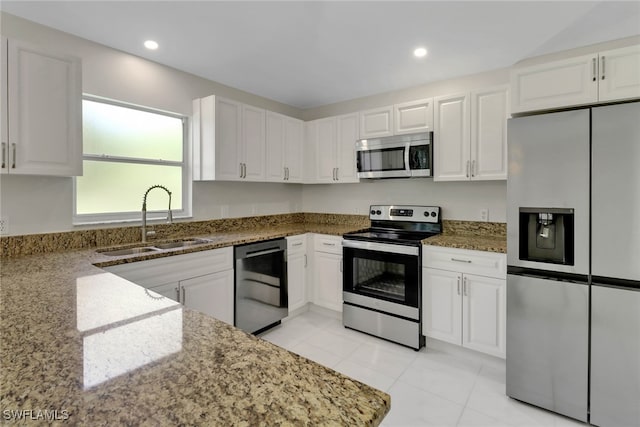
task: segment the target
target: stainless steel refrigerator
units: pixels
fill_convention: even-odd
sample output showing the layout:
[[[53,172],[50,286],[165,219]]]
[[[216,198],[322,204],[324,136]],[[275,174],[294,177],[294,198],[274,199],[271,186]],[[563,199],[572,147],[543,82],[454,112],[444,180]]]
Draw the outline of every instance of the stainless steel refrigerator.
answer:
[[[602,426],[640,426],[640,272],[640,102],[634,102],[509,119],[509,162],[507,223],[508,237],[506,392],[509,396],[579,420]]]

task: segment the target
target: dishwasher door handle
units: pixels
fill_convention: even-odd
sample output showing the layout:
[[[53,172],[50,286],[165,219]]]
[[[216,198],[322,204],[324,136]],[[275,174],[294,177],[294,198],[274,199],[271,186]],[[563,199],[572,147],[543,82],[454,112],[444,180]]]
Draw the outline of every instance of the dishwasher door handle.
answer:
[[[263,250],[260,251],[247,253],[243,258],[250,258],[278,252],[283,251],[283,249],[279,248],[275,248],[271,249]]]

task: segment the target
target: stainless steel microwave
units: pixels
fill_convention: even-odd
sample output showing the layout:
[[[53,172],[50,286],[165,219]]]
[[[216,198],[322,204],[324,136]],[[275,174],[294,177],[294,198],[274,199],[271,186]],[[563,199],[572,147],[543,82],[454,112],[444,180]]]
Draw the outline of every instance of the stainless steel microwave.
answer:
[[[359,178],[387,178],[432,177],[432,146],[433,132],[417,134],[402,135],[371,139],[364,139],[356,142],[356,150],[357,172]]]

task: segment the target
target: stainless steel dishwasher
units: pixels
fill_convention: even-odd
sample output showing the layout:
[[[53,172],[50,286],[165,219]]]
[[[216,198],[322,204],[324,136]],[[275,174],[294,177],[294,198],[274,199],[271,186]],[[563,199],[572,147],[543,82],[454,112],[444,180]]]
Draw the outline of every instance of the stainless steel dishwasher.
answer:
[[[284,238],[234,246],[235,270],[235,326],[249,333],[258,334],[279,324],[288,313],[288,301],[286,257],[286,242]]]

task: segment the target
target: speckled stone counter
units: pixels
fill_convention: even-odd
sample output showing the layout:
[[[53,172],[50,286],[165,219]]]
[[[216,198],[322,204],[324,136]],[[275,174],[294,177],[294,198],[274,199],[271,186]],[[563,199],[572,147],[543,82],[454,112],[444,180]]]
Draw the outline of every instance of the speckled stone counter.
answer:
[[[463,249],[503,253],[507,253],[506,230],[506,224],[502,223],[496,223],[465,221],[453,221],[445,220],[443,223],[443,233],[423,240],[423,244],[429,245]]]
[[[0,412],[3,422],[34,423],[49,419],[77,425],[205,425],[210,426],[299,425],[378,425],[391,408],[389,395],[200,313],[193,311],[98,268],[95,264],[132,261],[129,255],[114,260],[91,249],[2,258],[0,297]],[[303,223],[243,231],[201,233],[213,241],[202,247],[178,251],[191,251],[308,232],[330,232],[337,235],[356,230],[357,226]]]

